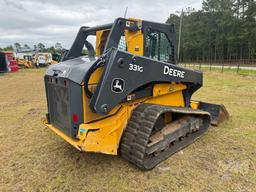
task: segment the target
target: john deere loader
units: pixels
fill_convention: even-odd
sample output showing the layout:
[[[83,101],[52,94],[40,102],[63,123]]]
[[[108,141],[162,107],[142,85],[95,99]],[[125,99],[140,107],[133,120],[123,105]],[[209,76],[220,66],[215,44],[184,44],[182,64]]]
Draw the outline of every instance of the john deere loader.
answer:
[[[134,19],[117,18],[114,23],[93,27],[81,27],[71,48],[61,57],[61,61],[57,64],[49,66],[45,75],[45,84],[48,108],[48,112],[46,116],[45,125],[80,151],[94,152],[120,156],[141,169],[148,170],[153,168],[176,152],[192,143],[206,132],[211,124],[216,125],[228,116],[225,106],[198,101],[192,101],[191,96],[203,85],[203,76],[202,72],[180,67],[176,62],[175,30],[173,25],[164,24]],[[95,46],[87,40],[89,36],[96,36]],[[84,47],[88,52],[88,56],[80,56]]]

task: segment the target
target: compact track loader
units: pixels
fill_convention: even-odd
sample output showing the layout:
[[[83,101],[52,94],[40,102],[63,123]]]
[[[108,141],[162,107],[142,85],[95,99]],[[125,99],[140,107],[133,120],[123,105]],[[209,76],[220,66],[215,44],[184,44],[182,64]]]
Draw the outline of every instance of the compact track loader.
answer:
[[[89,152],[96,152],[114,155],[119,154],[125,159],[142,169],[147,170],[151,169],[174,153],[192,143],[206,131],[211,124],[216,125],[229,115],[224,106],[191,100],[191,96],[202,86],[203,80],[202,72],[184,68],[176,64],[175,30],[173,25],[164,24],[134,19],[116,18],[115,23],[93,27],[81,27],[71,49],[62,55],[60,63],[48,67],[45,76],[45,84],[48,107],[48,114],[44,124],[79,150]],[[96,45],[94,46],[87,40],[89,36],[96,36]],[[82,51],[85,46],[88,52],[88,56],[81,56]]]
[[[20,67],[25,68],[33,68],[33,57],[30,55],[23,55],[23,58],[17,58],[17,62]]]

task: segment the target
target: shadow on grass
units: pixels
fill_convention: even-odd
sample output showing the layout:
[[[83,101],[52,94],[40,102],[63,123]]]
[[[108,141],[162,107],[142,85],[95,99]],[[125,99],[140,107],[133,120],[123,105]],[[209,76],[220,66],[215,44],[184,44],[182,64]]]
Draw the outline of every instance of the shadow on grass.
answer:
[[[127,161],[123,159],[118,155],[111,155],[99,153],[91,152],[80,151],[75,148],[64,141],[57,143],[62,147],[60,148],[65,148],[59,152],[59,158],[63,158],[63,156],[67,158],[67,162],[66,160],[65,163],[69,163],[71,166],[76,165],[76,168],[83,170],[85,170],[89,167],[96,170],[99,168],[105,170],[115,170],[118,168],[123,170],[125,169],[131,171],[142,171]]]

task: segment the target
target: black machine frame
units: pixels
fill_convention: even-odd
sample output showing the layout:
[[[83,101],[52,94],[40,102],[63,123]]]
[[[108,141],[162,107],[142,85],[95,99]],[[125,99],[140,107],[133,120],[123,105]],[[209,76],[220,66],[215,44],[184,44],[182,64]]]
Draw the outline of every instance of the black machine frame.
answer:
[[[176,65],[154,60],[147,57],[134,55],[127,52],[112,48],[109,52],[100,59],[104,61],[104,69],[95,91],[91,96],[89,105],[91,110],[99,114],[104,115],[108,114],[113,108],[126,99],[129,94],[137,92],[139,94],[140,90],[145,90],[145,86],[152,84],[161,83],[171,83],[169,82],[183,83],[187,85],[187,89],[183,90],[183,94],[186,108],[190,106],[190,100],[193,93],[202,86],[202,72],[188,69]],[[120,92],[116,92],[112,90],[114,78],[124,82],[123,90]],[[89,70],[86,75],[84,81],[86,92],[89,92],[86,88],[88,85],[88,80],[92,72]],[[130,65],[135,65],[143,69],[142,71],[138,71],[130,69]],[[152,91],[148,96],[152,96]],[[175,73],[170,73],[171,70]],[[178,75],[178,73],[182,74],[184,75]],[[138,99],[137,97],[133,99]]]
[[[173,61],[165,62],[152,59],[146,56],[140,56],[124,51],[118,49],[118,44],[126,29],[133,31],[142,30],[144,37],[144,43],[147,35],[153,31],[156,31],[165,33],[170,43],[175,46],[172,48],[176,50],[175,43],[175,35],[174,26],[170,25],[145,21],[137,21],[121,18],[117,18],[113,24],[104,25],[93,27],[81,27],[70,49],[62,56],[59,64],[50,66],[47,71],[45,77],[45,83],[48,107],[48,113],[47,118],[49,123],[52,123],[67,134],[74,138],[76,137],[78,125],[83,122],[82,97],[81,91],[84,87],[86,95],[89,99],[89,106],[92,111],[101,115],[107,115],[115,107],[123,102],[129,101],[128,96],[132,95],[132,100],[152,96],[154,85],[160,83],[168,83],[173,82],[186,84],[187,88],[182,91],[186,108],[190,106],[190,99],[193,93],[202,86],[202,72],[184,68],[176,64],[176,56],[174,55]],[[93,46],[86,40],[89,35],[96,35],[96,31],[109,29],[108,37],[104,49],[103,54],[95,58],[95,54]],[[103,67],[102,73],[93,93],[89,90],[89,80],[94,71],[99,67]],[[88,60],[80,56],[84,46],[88,49]],[[65,126],[60,124],[61,119],[69,118],[69,123]],[[114,84],[122,86],[122,91],[113,90]],[[63,108],[61,102],[65,102],[67,111],[66,113],[61,112]],[[61,91],[54,91],[63,87],[62,82],[66,82],[66,89]],[[76,122],[72,122],[72,114],[76,114],[78,118]],[[135,65],[135,68],[130,67]]]
[[[175,32],[174,25],[145,21],[138,21],[122,18],[117,18],[113,23],[92,27],[87,27],[85,26],[81,27],[75,39],[75,40],[70,49],[65,55],[62,60],[63,61],[75,58],[81,56],[81,53],[84,46],[88,49],[88,57],[94,57],[94,50],[92,45],[86,40],[88,36],[92,35],[96,35],[96,31],[109,29],[110,30],[105,47],[103,55],[108,50],[112,48],[117,48],[122,35],[123,35],[125,30],[127,29],[131,31],[135,31],[142,30],[144,35],[144,43],[146,40],[146,36],[152,31],[157,31],[162,32],[166,34],[174,50],[176,50],[176,36]],[[174,54],[171,63],[176,65],[176,54]],[[144,44],[144,51],[145,49],[145,42]],[[172,54],[170,50],[169,54]]]
[[[89,35],[96,35],[96,31],[109,29],[110,30],[103,53],[87,72],[84,78],[85,91],[90,100],[90,105],[91,110],[99,114],[106,115],[119,103],[125,100],[128,94],[140,90],[140,88],[154,82],[170,82],[185,83],[188,88],[183,92],[186,107],[190,105],[190,98],[195,91],[202,86],[202,73],[198,71],[189,70],[176,65],[176,48],[175,44],[176,40],[174,25],[165,24],[146,21],[137,21],[121,18],[117,18],[114,23],[92,27],[81,27],[70,49],[64,57],[62,61],[73,59],[81,56],[81,53],[84,46],[88,49],[88,58],[95,59],[94,55],[95,55],[93,46],[86,40]],[[133,31],[142,30],[144,37],[144,43],[146,40],[147,35],[153,31],[163,32],[167,37],[174,50],[173,60],[167,63],[151,59],[147,57],[133,55],[125,51],[117,50],[120,39],[126,29]],[[91,93],[88,88],[88,82],[91,75],[97,68],[104,65],[104,69],[102,75],[94,93]],[[126,83],[126,90],[121,93],[117,93],[111,92],[111,82],[118,77],[129,83]],[[168,66],[172,70],[184,72],[185,76],[184,78],[163,75],[164,66]],[[129,64],[140,65],[147,71],[142,74],[136,73],[131,74],[127,67]],[[144,74],[151,74],[150,77],[141,78],[139,77]],[[145,42],[144,44],[144,51],[145,49]],[[161,69],[159,72],[159,66]]]

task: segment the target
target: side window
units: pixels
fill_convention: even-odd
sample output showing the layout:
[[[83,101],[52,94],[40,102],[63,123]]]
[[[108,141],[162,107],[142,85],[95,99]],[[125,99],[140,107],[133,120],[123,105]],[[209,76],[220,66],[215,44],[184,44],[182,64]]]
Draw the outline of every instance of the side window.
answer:
[[[148,33],[146,37],[145,48],[145,56],[161,61],[174,63],[174,48],[170,41],[165,33],[157,31],[153,31],[149,33]]]
[[[96,38],[96,55],[98,56],[102,54],[103,54],[106,44],[108,36],[109,36],[109,31],[102,31],[104,32],[99,31],[97,35],[99,35]],[[126,40],[124,34],[120,39],[118,43],[118,47],[116,47],[120,50],[127,51],[127,45]]]

